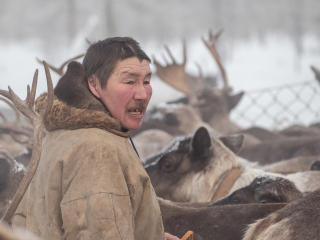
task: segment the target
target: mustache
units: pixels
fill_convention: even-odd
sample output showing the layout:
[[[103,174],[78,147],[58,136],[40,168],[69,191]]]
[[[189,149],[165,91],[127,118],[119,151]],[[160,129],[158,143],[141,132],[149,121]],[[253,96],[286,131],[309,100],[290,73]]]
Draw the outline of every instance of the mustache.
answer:
[[[147,104],[143,101],[139,102],[137,102],[133,105],[128,107],[128,109],[137,108],[144,110],[142,111],[146,110],[147,106]]]

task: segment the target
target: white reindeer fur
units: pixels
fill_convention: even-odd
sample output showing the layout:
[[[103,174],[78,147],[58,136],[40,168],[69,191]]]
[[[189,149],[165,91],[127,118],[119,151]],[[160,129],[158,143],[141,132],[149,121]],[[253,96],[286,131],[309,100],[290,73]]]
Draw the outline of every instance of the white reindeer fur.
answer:
[[[229,193],[230,194],[233,192],[250,184],[257,176],[266,175],[285,178],[293,182],[299,191],[304,192],[309,192],[320,188],[320,172],[314,171],[301,172],[293,174],[285,175],[263,171],[263,170],[254,168],[254,164],[248,163],[246,160],[239,158],[232,152],[220,141],[212,137],[212,141],[214,150],[214,156],[210,163],[207,166],[205,170],[188,176],[182,185],[177,190],[177,194],[182,194],[186,196],[184,201],[191,202],[203,202],[210,201],[214,193],[217,189],[221,182],[223,177],[233,168],[240,168],[243,172],[236,181]]]

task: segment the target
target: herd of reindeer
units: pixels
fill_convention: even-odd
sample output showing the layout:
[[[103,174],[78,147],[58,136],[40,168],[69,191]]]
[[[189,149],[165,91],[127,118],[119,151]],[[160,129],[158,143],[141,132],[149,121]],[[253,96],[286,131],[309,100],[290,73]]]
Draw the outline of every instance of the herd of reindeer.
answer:
[[[229,119],[230,111],[237,106],[245,92],[234,94],[216,48],[216,43],[222,31],[215,34],[209,33],[208,40],[201,38],[215,60],[222,74],[223,85],[222,89],[214,88],[205,79],[199,66],[199,76],[189,75],[185,70],[187,59],[185,41],[183,45],[183,62],[178,65],[167,46],[165,48],[171,60],[164,66],[154,59],[158,77],[175,89],[185,94],[182,98],[153,106],[146,114],[141,128],[130,133],[159,200],[165,231],[177,236],[182,236],[189,230],[193,231],[195,240],[215,239],[219,240],[254,239],[320,239],[320,122],[307,126],[295,125],[280,131],[272,131],[257,127],[243,129]],[[64,67],[70,62],[84,56],[82,54],[64,63],[59,69],[44,62],[48,87],[48,95],[47,106],[41,113],[37,113],[34,108],[38,71],[36,71],[31,89],[28,87],[27,100],[21,101],[9,87],[9,91],[0,90],[1,99],[12,108],[16,116],[15,121],[11,121],[0,111],[0,135],[0,216],[3,222],[9,222],[36,170],[40,158],[42,138],[46,135],[42,122],[52,105],[54,93],[49,68],[62,76]],[[0,239],[34,239],[14,236],[4,226],[0,224]],[[311,66],[316,78],[320,83],[320,70]]]

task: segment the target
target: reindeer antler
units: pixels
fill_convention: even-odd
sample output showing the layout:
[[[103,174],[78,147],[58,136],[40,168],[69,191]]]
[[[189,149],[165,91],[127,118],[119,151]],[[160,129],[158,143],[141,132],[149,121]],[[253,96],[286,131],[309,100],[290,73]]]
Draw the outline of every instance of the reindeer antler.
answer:
[[[210,29],[209,32],[209,39],[210,40],[206,41],[203,36],[202,39],[204,43],[207,47],[211,53],[215,60],[221,72],[224,83],[224,87],[223,87],[222,91],[231,92],[232,90],[233,89],[229,86],[228,85],[229,83],[226,72],[221,62],[220,57],[216,49],[216,43],[220,35],[221,35],[223,31],[222,29],[219,31],[215,34],[214,35]]]
[[[199,76],[194,78],[196,79],[195,80],[197,84],[197,87],[200,88],[203,86],[203,71],[200,64],[197,62],[195,62],[196,67],[197,67],[199,72]]]
[[[81,54],[68,60],[63,63],[60,67],[61,68],[57,68],[51,65],[47,64],[49,68],[61,76],[65,75],[64,74],[63,68],[69,63],[84,56],[86,54]],[[42,61],[37,58],[36,59],[37,61],[42,64]]]
[[[319,70],[313,66],[310,66],[315,75],[315,76],[319,83],[320,83],[320,70]]]
[[[53,86],[48,66],[45,62],[43,62],[46,74],[47,81],[48,95],[46,106],[39,114],[34,110],[34,102],[35,98],[37,81],[38,77],[38,70],[35,71],[31,92],[28,84],[27,91],[27,98],[23,101],[14,93],[10,87],[8,87],[9,91],[0,90],[0,94],[6,97],[11,100],[17,109],[29,118],[33,126],[34,130],[33,140],[34,144],[31,161],[28,170],[25,175],[13,199],[11,204],[3,217],[0,221],[10,222],[11,219],[18,206],[30,183],[33,177],[39,163],[41,152],[43,129],[43,121],[49,112],[52,106],[53,102]]]
[[[12,103],[8,100],[6,98],[0,97],[0,100],[6,102],[14,111],[16,115],[16,119],[14,123],[16,124],[20,124],[21,122],[21,115],[20,113]],[[4,123],[8,123],[8,121],[4,115],[0,113],[1,118],[2,116],[3,122]]]
[[[18,110],[10,101],[5,98],[0,97],[0,100],[6,102],[14,111],[16,115],[16,120],[13,122],[9,122],[5,116],[0,111],[0,116],[3,120],[3,121],[0,125],[0,129],[3,133],[4,132],[11,134],[21,134],[25,135],[29,137],[33,135],[32,132],[30,135],[30,131],[27,131],[31,128],[27,125],[23,125],[21,122],[21,114]]]
[[[165,60],[167,62],[167,66],[162,66],[159,62],[154,59],[154,63],[157,69],[157,74],[160,78],[160,79],[168,84],[177,90],[182,92],[186,94],[190,99],[194,98],[195,94],[195,92],[190,86],[187,80],[189,78],[194,78],[185,72],[186,58],[186,44],[184,40],[183,42],[183,60],[182,64],[177,64],[172,54],[167,45],[164,46],[168,54],[172,61],[172,64],[170,64]]]
[[[85,39],[89,46],[93,44],[92,43],[88,38],[85,38]]]

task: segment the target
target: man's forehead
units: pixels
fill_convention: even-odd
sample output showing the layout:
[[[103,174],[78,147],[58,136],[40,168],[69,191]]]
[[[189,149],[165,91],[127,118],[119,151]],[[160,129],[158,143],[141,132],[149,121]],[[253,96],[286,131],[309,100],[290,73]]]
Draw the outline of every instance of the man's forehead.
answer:
[[[116,64],[115,72],[117,72],[121,74],[130,75],[138,75],[142,73],[147,74],[151,73],[149,62],[146,60],[145,59],[141,61],[137,58],[129,58],[118,62],[117,66]]]

